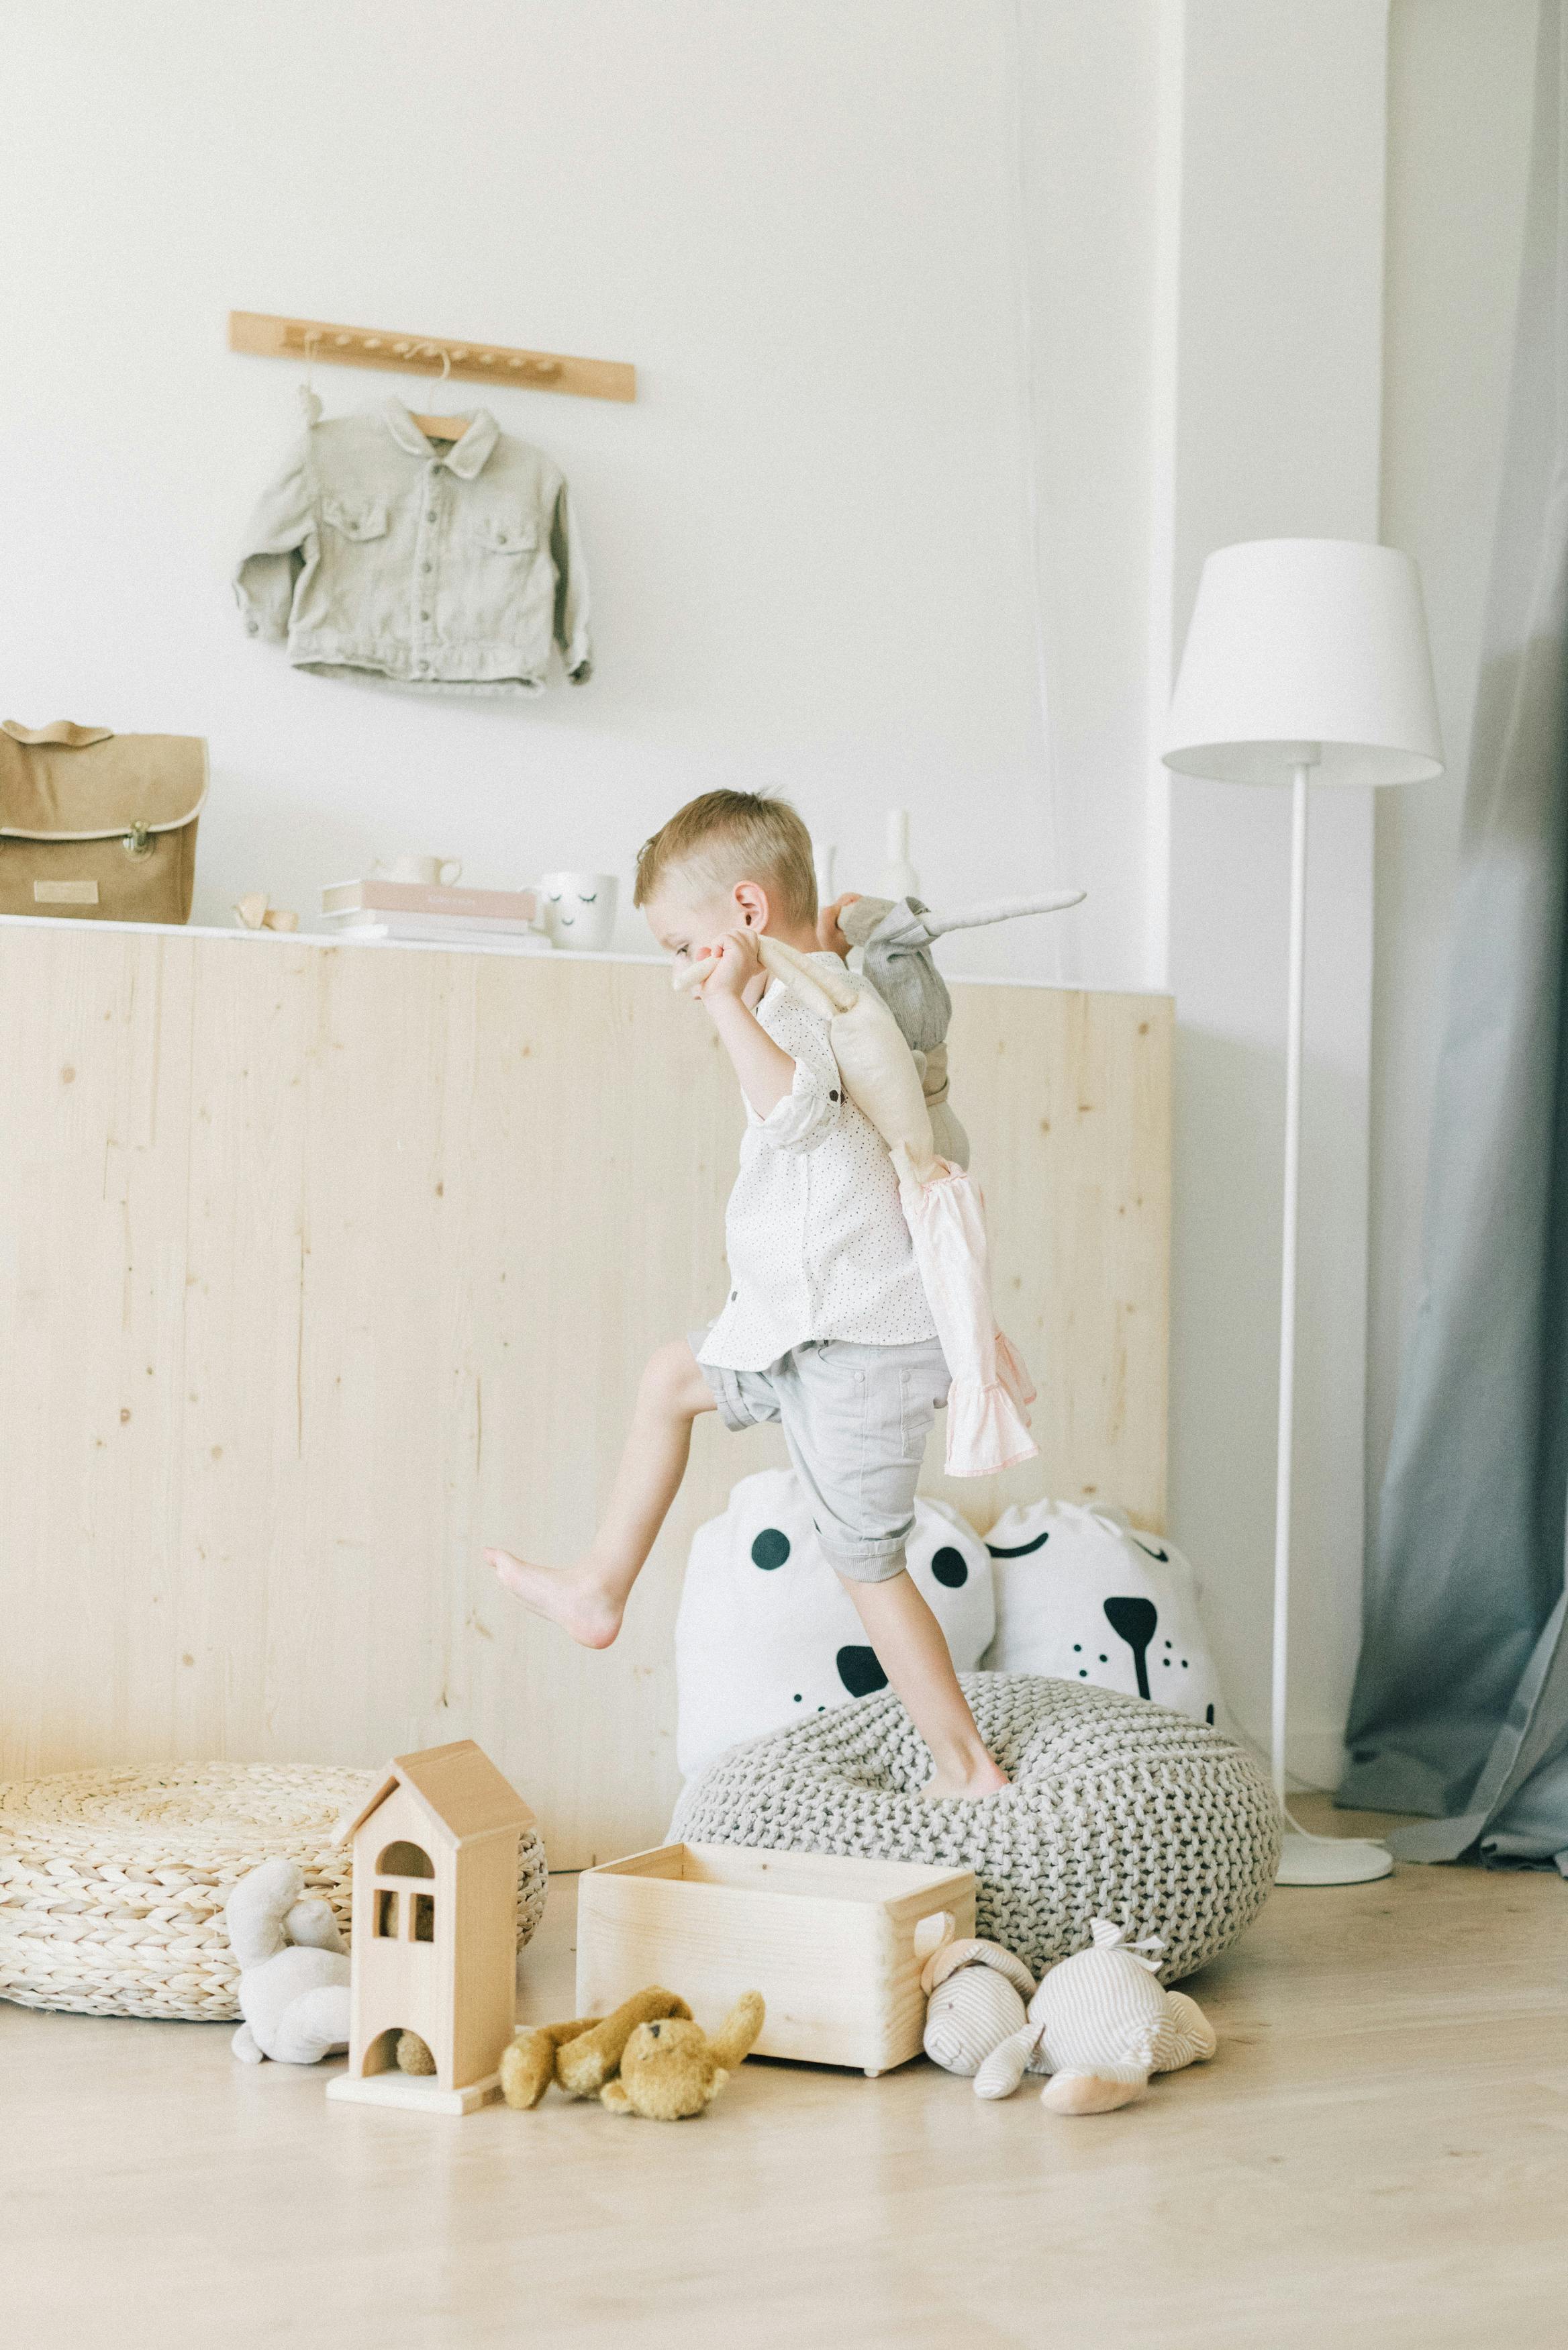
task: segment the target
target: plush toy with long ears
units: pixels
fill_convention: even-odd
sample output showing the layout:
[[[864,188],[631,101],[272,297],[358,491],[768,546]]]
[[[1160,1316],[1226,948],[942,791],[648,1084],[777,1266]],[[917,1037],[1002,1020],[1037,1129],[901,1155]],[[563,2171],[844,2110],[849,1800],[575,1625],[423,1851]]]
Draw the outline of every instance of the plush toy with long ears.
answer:
[[[838,929],[851,947],[862,950],[865,972],[892,1012],[919,1068],[938,1154],[961,1168],[969,1167],[969,1140],[949,1101],[947,1038],[952,1003],[930,951],[936,939],[951,931],[1066,910],[1083,901],[1085,891],[1070,889],[985,902],[953,914],[939,915],[913,896],[894,901],[870,896],[838,900],[836,916]]]

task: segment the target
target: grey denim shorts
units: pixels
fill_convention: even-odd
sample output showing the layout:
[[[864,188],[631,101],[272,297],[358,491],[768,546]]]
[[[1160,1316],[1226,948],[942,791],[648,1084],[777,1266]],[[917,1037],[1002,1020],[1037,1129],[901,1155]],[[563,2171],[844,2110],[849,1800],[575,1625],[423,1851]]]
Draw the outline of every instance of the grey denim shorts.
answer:
[[[950,1378],[940,1344],[934,1339],[901,1346],[857,1345],[838,1340],[811,1341],[792,1350],[763,1370],[734,1370],[701,1363],[725,1426],[735,1430],[767,1422],[780,1423],[794,1468],[802,1482],[823,1549],[836,1571],[852,1581],[888,1581],[902,1570],[913,1523],[916,1488],[935,1413],[945,1405]],[[693,1355],[699,1355],[706,1330],[691,1334]]]

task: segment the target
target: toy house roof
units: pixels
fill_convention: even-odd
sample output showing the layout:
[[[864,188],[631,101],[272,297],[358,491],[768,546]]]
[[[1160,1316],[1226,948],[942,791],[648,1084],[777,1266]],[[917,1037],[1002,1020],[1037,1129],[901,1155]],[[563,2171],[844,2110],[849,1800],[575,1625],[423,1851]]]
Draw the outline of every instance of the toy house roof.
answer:
[[[507,1829],[532,1826],[535,1815],[473,1741],[466,1740],[391,1759],[383,1776],[356,1815],[346,1822],[338,1833],[340,1843],[353,1835],[400,1783],[410,1789],[449,1843],[456,1846]]]

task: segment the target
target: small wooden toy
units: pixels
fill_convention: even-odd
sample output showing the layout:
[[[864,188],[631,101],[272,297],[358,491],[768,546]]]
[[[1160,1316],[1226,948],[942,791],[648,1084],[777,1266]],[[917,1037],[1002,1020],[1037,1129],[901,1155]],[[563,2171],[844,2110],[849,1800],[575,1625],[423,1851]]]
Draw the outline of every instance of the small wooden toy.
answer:
[[[514,2026],[518,1843],[535,1815],[473,1742],[462,1742],[392,1759],[379,1786],[342,1834],[354,1846],[350,2045],[348,2070],[327,2083],[327,2095],[436,2112],[467,2114],[498,2092],[501,2057],[512,2040]],[[434,2071],[421,2078],[397,2068],[398,2042],[403,2033],[417,2034],[429,2050]]]

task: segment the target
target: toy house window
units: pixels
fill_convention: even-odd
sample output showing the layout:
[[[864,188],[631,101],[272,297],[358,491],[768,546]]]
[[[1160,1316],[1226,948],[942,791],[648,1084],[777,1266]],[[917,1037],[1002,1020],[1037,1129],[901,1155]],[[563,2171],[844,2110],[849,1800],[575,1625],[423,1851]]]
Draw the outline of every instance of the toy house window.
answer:
[[[390,1844],[383,1849],[376,1864],[375,1873],[378,1877],[433,1877],[435,1873],[429,1855],[419,1846],[408,1840],[399,1840]]]
[[[376,1896],[374,1931],[378,1938],[397,1939],[399,1930],[399,1914],[401,1896],[395,1890],[378,1889]]]

